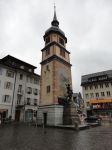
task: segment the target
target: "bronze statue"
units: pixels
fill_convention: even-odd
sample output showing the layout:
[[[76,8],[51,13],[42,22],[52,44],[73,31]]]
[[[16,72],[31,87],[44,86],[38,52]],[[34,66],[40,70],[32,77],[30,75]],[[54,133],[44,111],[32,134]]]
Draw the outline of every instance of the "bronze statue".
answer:
[[[62,97],[58,97],[58,101],[60,105],[67,106],[72,100],[72,95],[73,93],[71,89],[70,84],[66,84],[66,87],[67,91],[66,96]]]
[[[67,92],[67,100],[69,104],[72,100],[72,96],[73,92],[70,86],[70,84],[66,84]]]

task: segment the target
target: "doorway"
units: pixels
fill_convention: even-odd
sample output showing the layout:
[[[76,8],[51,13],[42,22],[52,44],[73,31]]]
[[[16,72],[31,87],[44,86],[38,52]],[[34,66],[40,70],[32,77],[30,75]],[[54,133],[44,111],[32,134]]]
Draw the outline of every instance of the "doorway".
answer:
[[[47,113],[43,113],[43,123],[45,127],[47,124]]]
[[[16,110],[15,117],[15,121],[20,121],[20,110]]]
[[[32,122],[33,120],[33,110],[31,109],[27,109],[25,112],[25,121],[28,122]]]

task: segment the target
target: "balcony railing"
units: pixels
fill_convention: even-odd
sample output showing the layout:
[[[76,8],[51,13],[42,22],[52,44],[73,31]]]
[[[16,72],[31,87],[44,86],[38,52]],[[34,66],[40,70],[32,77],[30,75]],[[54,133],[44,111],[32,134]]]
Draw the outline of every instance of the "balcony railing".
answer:
[[[31,94],[33,92],[31,91],[27,91],[27,94]]]
[[[19,101],[18,103],[17,101],[17,106],[23,106],[24,104],[24,102],[23,101]]]
[[[38,93],[36,92],[34,92],[34,95],[38,95]]]
[[[37,106],[37,103],[34,103],[35,106]]]
[[[31,103],[30,102],[26,102],[25,105],[31,105]]]
[[[19,90],[18,89],[17,94],[22,95],[23,95],[23,90]]]

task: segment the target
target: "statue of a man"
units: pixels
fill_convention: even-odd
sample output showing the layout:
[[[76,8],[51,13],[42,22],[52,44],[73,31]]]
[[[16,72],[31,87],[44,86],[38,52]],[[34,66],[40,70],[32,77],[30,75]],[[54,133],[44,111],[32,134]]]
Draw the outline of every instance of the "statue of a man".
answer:
[[[68,84],[66,85],[67,91],[67,98],[68,102],[72,101],[72,95],[73,93],[71,89],[70,84]]]

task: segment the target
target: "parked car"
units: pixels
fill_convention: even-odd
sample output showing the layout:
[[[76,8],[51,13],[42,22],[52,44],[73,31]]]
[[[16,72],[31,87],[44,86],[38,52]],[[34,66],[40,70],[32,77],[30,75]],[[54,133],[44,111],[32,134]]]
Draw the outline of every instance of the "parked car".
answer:
[[[101,118],[96,116],[90,116],[86,118],[85,117],[85,121],[88,123],[101,123]]]

